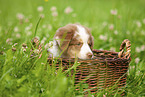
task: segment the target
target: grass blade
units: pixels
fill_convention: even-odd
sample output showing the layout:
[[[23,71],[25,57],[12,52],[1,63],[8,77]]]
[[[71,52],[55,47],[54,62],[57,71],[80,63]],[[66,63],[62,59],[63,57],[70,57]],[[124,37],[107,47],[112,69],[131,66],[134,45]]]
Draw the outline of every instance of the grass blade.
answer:
[[[35,37],[37,32],[38,26],[42,18],[40,17],[36,25],[35,30],[34,37]]]

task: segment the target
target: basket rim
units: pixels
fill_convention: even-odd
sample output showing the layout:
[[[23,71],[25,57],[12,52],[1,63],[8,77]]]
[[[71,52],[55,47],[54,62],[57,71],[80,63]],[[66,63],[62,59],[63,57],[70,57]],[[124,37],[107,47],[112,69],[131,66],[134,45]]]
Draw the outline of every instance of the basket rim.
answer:
[[[58,57],[54,58],[52,57],[48,57],[48,60],[55,60],[53,59],[59,60],[63,62],[75,62],[76,61],[80,63],[86,63],[101,62],[105,62],[106,64],[106,62],[121,61],[129,61],[130,63],[131,59],[132,58],[122,58],[124,57],[119,58],[118,55],[119,52],[110,51],[106,50],[101,50],[93,49],[93,51],[92,49],[93,53],[101,53],[110,54],[111,52],[112,55],[116,55],[116,57],[114,58],[105,58],[97,57],[90,59],[86,59],[72,58],[66,58]]]

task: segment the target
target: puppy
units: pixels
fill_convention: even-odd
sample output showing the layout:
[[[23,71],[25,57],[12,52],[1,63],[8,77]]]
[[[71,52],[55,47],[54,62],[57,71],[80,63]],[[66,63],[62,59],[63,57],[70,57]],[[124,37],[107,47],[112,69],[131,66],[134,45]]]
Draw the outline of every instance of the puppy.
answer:
[[[67,58],[73,58],[77,57],[81,59],[91,59],[93,56],[93,51],[92,53],[93,45],[93,38],[92,34],[91,34],[89,29],[79,24],[69,24],[65,26],[60,28],[57,30],[55,35],[54,38],[52,45],[52,47],[48,49],[49,54],[50,52],[50,57],[59,57],[60,54],[62,56],[60,57]]]

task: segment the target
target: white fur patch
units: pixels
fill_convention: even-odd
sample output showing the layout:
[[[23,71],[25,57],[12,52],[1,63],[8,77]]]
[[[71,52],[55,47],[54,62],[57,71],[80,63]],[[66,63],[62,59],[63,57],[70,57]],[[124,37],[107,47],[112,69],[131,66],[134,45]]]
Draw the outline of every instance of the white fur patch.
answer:
[[[82,59],[86,59],[88,57],[87,54],[89,53],[93,54],[93,53],[90,48],[88,44],[89,35],[86,31],[85,28],[79,25],[77,25],[78,32],[75,33],[79,34],[80,38],[83,42],[83,44],[80,51],[78,55],[78,57]]]
[[[50,46],[47,51],[49,52],[49,57],[59,57],[60,53],[60,51],[57,45],[56,40],[53,40],[51,48]]]

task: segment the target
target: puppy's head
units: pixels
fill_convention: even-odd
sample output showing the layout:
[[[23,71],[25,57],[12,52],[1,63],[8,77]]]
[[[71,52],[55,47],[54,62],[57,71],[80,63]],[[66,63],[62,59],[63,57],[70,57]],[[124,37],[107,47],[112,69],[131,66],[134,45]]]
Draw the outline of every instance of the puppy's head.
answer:
[[[77,57],[81,59],[88,59],[92,58],[93,54],[92,52],[93,46],[93,38],[91,34],[89,29],[81,25],[77,24],[69,24],[65,26],[58,29],[54,37],[54,38],[57,42],[59,48],[63,53],[62,52],[62,57],[67,58],[73,58]]]

